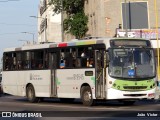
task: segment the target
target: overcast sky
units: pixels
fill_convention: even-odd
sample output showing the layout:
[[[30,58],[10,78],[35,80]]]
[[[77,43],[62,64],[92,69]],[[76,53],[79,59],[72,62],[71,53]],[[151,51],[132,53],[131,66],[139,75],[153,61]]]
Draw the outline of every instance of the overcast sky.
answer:
[[[37,19],[28,16],[37,16],[38,14],[38,12],[39,0],[20,0],[14,1],[10,0],[10,2],[2,2],[8,0],[0,0],[0,42],[0,57],[2,57],[3,51],[4,48],[13,47],[18,47],[24,44],[26,42],[24,41],[18,41],[21,40],[27,40],[31,41],[33,40],[33,36],[32,34],[28,34],[22,33],[20,32],[27,32],[34,33],[35,35],[35,41],[37,41]]]

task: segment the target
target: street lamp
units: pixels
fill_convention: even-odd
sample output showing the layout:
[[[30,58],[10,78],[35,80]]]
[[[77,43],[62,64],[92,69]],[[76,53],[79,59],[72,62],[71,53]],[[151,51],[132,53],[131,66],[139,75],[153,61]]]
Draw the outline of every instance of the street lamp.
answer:
[[[45,24],[44,32],[46,33],[44,33],[45,37],[45,42],[47,42],[47,36],[46,32],[47,24]],[[48,19],[46,18],[34,16],[30,16],[30,17],[39,19],[37,18],[39,18],[43,20],[43,21]],[[46,22],[47,22],[47,21],[46,20]],[[41,41],[42,41],[42,40],[41,39]]]
[[[20,33],[31,34],[33,37],[33,45],[34,43],[34,33],[26,32],[22,32]]]
[[[30,17],[37,18],[46,19],[46,18],[34,16],[28,16]]]

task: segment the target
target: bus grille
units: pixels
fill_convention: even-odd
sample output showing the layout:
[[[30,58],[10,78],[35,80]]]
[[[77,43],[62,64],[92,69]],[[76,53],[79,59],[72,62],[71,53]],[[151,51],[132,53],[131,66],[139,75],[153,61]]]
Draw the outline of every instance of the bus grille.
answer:
[[[148,87],[146,86],[125,86],[122,88],[126,89],[130,89],[131,91],[131,89],[134,90],[146,89]]]
[[[129,97],[130,96],[135,97],[142,96],[146,96],[148,94],[123,94],[124,96],[128,96]]]

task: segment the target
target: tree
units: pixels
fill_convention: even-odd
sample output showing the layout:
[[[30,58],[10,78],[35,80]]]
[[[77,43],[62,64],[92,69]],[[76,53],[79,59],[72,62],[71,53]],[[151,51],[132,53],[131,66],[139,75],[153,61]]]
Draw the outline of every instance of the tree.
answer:
[[[64,20],[64,29],[67,33],[71,33],[73,35],[78,39],[79,39],[85,36],[85,35],[88,30],[87,24],[88,22],[88,18],[89,17],[85,16],[84,12],[80,12],[82,13],[77,13],[71,17],[68,17],[70,18]]]
[[[53,10],[56,14],[61,13],[62,9],[66,14],[67,15],[66,20],[65,18],[63,22],[64,26],[64,31],[66,31],[66,33],[69,33],[73,35],[77,38],[79,39],[80,38],[84,37],[86,33],[88,30],[87,24],[88,22],[88,17],[85,15],[84,10],[84,0],[51,0],[49,4],[51,5],[52,4],[54,5]],[[62,7],[62,3],[63,1],[63,5]]]
[[[83,11],[84,5],[84,0],[52,0],[48,3],[51,5],[52,3],[54,6],[53,11],[56,13],[60,13],[62,10],[62,2],[63,4],[63,11],[64,11],[68,14],[75,14],[80,11]]]

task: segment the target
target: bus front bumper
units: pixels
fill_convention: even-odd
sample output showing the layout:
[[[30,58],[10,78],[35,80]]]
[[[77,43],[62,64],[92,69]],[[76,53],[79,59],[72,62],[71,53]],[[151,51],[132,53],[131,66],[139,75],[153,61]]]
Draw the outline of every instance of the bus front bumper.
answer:
[[[155,97],[155,91],[156,89],[155,88],[150,90],[142,91],[122,91],[111,88],[109,90],[108,88],[107,95],[107,99],[154,99]]]

